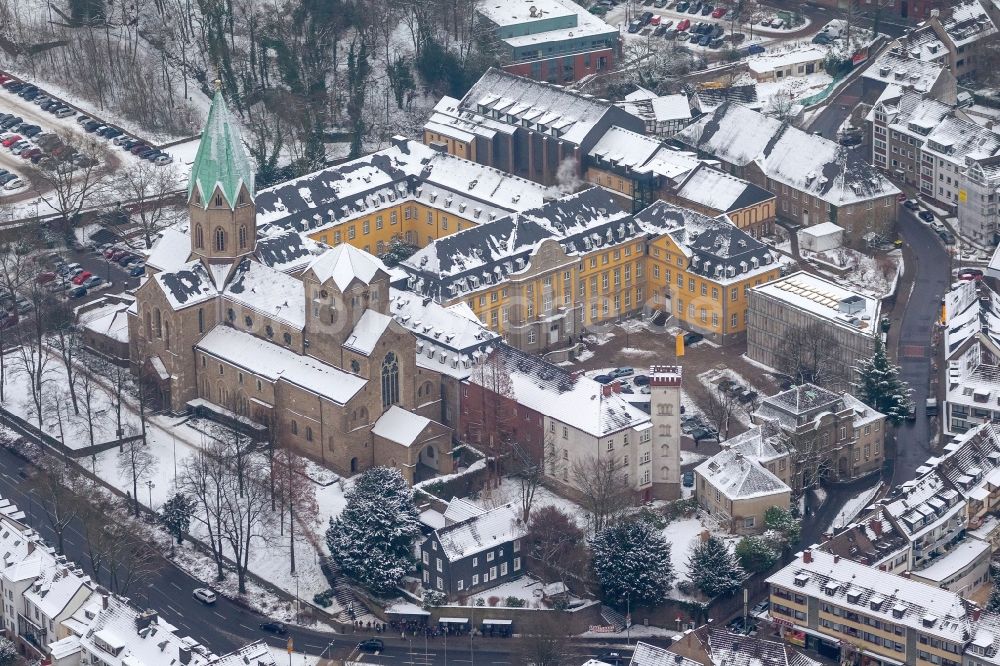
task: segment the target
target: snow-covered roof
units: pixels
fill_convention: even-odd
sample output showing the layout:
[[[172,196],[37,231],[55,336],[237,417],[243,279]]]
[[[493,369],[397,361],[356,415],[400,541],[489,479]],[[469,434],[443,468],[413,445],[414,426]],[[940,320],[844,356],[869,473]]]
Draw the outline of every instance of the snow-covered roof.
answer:
[[[815,418],[818,414],[828,412],[842,412],[845,408],[843,395],[834,393],[813,384],[803,384],[764,398],[753,417],[774,420],[787,429],[794,429],[798,426],[800,417]]]
[[[385,332],[393,324],[393,318],[372,309],[366,309],[343,344],[345,348],[358,352],[364,355],[370,355]]]
[[[69,603],[82,594],[89,594],[92,590],[91,579],[71,563],[59,563],[52,554],[37,550],[41,563],[41,572],[24,594],[25,599],[35,605],[44,617],[52,620],[57,618],[65,612],[74,613],[76,608],[69,608]]]
[[[733,103],[754,109],[759,109],[762,105],[758,97],[757,85],[755,81],[749,80],[745,82],[739,82],[729,86],[708,88],[704,87],[699,88],[694,99],[698,109],[703,113],[709,113],[725,103]]]
[[[580,144],[588,139],[593,131],[601,129],[602,122],[611,111],[623,112],[608,102],[555,85],[514,75],[491,67],[470,89],[459,104],[465,118],[478,116],[492,118],[511,125],[520,125],[525,117],[531,116],[531,124],[570,144]],[[513,109],[519,113],[510,114]]]
[[[107,596],[107,608],[102,607],[101,596],[95,594],[87,604],[78,611],[74,617],[86,631],[78,636],[82,648],[96,659],[109,666],[169,666],[181,663],[181,652],[190,652],[189,666],[204,666],[212,662],[215,657],[191,639],[178,636],[174,627],[155,615],[144,617],[141,611],[114,595]],[[229,662],[229,666],[237,666],[235,662]]]
[[[702,463],[694,470],[711,485],[730,500],[737,501],[790,493],[791,489],[776,476],[760,464],[757,460],[743,456],[742,451],[726,448]]]
[[[191,255],[191,244],[189,234],[172,227],[168,227],[162,231],[160,238],[155,242],[145,262],[147,266],[160,271],[171,271],[186,263]]]
[[[226,301],[275,320],[283,322],[300,331],[305,327],[305,296],[302,282],[298,279],[245,257],[240,263],[222,294]]]
[[[412,445],[424,430],[431,422],[431,420],[404,409],[397,405],[393,405],[381,415],[372,428],[372,433],[385,439],[408,447]]]
[[[82,647],[78,636],[72,635],[48,644],[49,656],[56,661],[67,658],[81,651]]]
[[[501,343],[494,352],[494,356],[469,377],[470,382],[483,386],[497,386],[490,373],[502,372],[509,378],[511,395],[517,403],[549,418],[594,436],[600,437],[650,423],[650,416],[632,405],[619,393],[609,391],[610,395],[604,395],[604,386],[589,378],[575,375],[536,356],[527,354]]]
[[[245,370],[249,373],[259,375],[271,381],[285,381],[344,405],[365,386],[366,380],[341,370],[312,357],[300,355],[289,349],[227,326],[216,326],[195,345],[197,349]]]
[[[503,37],[502,41],[512,48],[519,48],[547,44],[551,45],[556,44],[553,48],[558,48],[558,42],[570,40],[587,39],[600,45],[611,46],[613,42],[617,40],[619,33],[618,28],[610,25],[598,17],[588,12],[582,7],[570,1],[565,3],[558,0],[548,0],[566,7],[572,4],[575,8],[576,25],[554,28],[549,30]],[[602,36],[603,40],[594,39]],[[506,3],[510,6],[517,3]],[[495,0],[486,0],[490,2]]]
[[[900,192],[885,176],[851,149],[823,137],[808,133],[743,106],[726,103],[699,119],[675,136],[686,145],[740,167],[755,162],[767,177],[836,206],[843,206],[873,199],[896,195]]]
[[[997,29],[985,7],[979,0],[952,0],[940,22],[942,27],[958,49],[962,48],[973,42],[984,39],[996,33]]]
[[[704,164],[699,164],[684,180],[676,192],[676,196],[699,205],[724,213],[735,211],[775,198],[775,195],[749,182]]]
[[[323,246],[303,234],[271,225],[262,225],[258,230],[258,238],[255,249],[255,255],[262,264],[283,272],[290,273],[300,270],[310,263],[314,257],[323,251]],[[270,233],[261,234],[266,229],[271,229]]]
[[[756,293],[781,302],[791,307],[806,311],[815,317],[823,319],[832,324],[855,331],[861,334],[874,336],[877,332],[880,312],[880,301],[869,296],[855,292],[816,275],[800,271],[774,281],[752,288],[751,296]]]
[[[102,305],[88,310],[79,314],[77,323],[85,329],[118,342],[128,343],[128,320],[127,311],[135,299],[130,299],[119,301],[110,301],[106,299],[97,299],[107,301]]]
[[[972,636],[972,623],[967,611],[965,601],[960,595],[923,583],[886,572],[817,550],[811,549],[808,563],[801,554],[791,563],[768,578],[767,582],[795,592],[801,591],[846,608],[854,606],[862,610],[865,615],[877,617],[892,625],[905,625],[917,630],[920,634],[937,636],[963,645]],[[870,601],[876,596],[882,600],[874,609]],[[856,602],[847,601],[847,594],[859,595]]]
[[[349,244],[342,244],[336,247],[326,251],[310,263],[306,271],[311,271],[322,284],[331,281],[341,292],[345,291],[355,279],[366,285],[371,283],[379,274],[388,274],[388,269],[380,259]]]
[[[923,61],[940,63],[945,61],[949,53],[946,46],[934,31],[932,27],[928,25],[921,28],[913,30],[900,40],[900,46],[907,52],[909,56]]]
[[[821,663],[793,650],[790,646],[780,642],[765,640],[761,638],[732,632],[721,627],[709,626],[707,641],[712,663],[721,666],[820,666]]]
[[[863,518],[848,526],[822,545],[824,550],[869,566],[877,567],[885,563],[892,563],[902,554],[908,554],[911,544],[886,516],[882,508],[876,504],[873,510],[865,514]]]
[[[646,163],[662,146],[662,142],[656,138],[643,135],[620,127],[615,126],[608,129],[589,152],[588,156],[597,161],[597,166],[602,166],[605,162],[615,167],[635,169],[641,171],[640,167]]]
[[[533,0],[529,2],[507,2],[500,0],[484,0],[477,5],[477,11],[486,18],[498,26],[519,26],[544,20],[548,22],[555,18],[572,16],[578,13],[557,0]],[[580,9],[581,13],[586,10]]]
[[[922,147],[922,153],[948,160],[962,168],[966,165],[966,158],[977,159],[984,159],[1000,153],[1000,135],[989,129],[971,121],[949,114],[937,122],[926,136],[926,140]]]
[[[700,666],[699,662],[689,659],[663,648],[639,641],[635,646],[629,666]]]
[[[902,486],[898,490],[884,506],[884,510],[894,521],[905,537],[914,541],[947,522],[965,509],[965,502],[962,496],[947,484],[939,474],[932,472]]]
[[[260,640],[241,647],[230,653],[217,658],[211,661],[212,666],[246,666],[250,663],[254,666],[276,666],[277,662],[272,651],[264,640]]]
[[[722,447],[740,452],[744,457],[764,464],[789,455],[789,449],[784,442],[781,429],[775,421],[762,418],[760,423],[752,426],[747,430],[720,443]]]
[[[436,150],[414,140],[394,136],[390,147],[345,163],[306,175],[259,192],[256,199],[258,225],[268,225],[296,232],[316,233],[331,225],[337,225],[409,202],[418,202],[431,207],[448,210],[448,216],[478,223],[509,212],[541,205],[548,188],[526,179]],[[441,132],[447,134],[452,121],[443,110],[435,113]],[[474,124],[453,119],[465,131],[474,130],[485,131]],[[447,109],[447,102],[443,99],[438,105]],[[384,222],[389,225],[389,211]]]
[[[806,63],[822,62],[829,53],[829,49],[818,45],[809,45],[778,52],[771,51],[751,57],[747,61],[749,70],[758,74],[771,72],[775,70]]]
[[[880,419],[884,419],[885,415],[864,403],[849,393],[845,393],[841,396],[846,407],[854,410],[853,425],[857,428],[872,423]]]
[[[472,502],[463,498],[453,497],[448,504],[443,516],[447,524],[461,522],[481,515],[487,511]]]
[[[434,532],[448,561],[454,562],[487,550],[524,537],[526,533],[526,527],[520,516],[520,512],[515,503],[509,503],[470,518],[462,522],[447,526]]]
[[[664,230],[686,256],[688,260],[687,270],[720,284],[743,280],[775,270],[777,266],[774,255],[766,245],[734,225],[725,215],[713,217],[659,200],[638,213],[634,218],[641,228],[649,231]]]
[[[894,53],[890,50],[883,53],[862,72],[862,77],[887,84],[893,84],[902,87],[908,87],[922,93],[928,93],[946,69],[945,65],[930,62]]]
[[[198,260],[194,260],[169,271],[165,270],[157,273],[153,277],[160,287],[171,307],[176,310],[202,303],[218,295],[218,289],[213,278],[205,268],[204,264]]]
[[[949,578],[964,570],[975,562],[987,558],[992,549],[991,544],[975,539],[966,538],[951,550],[935,559],[929,566],[912,572],[912,575],[922,580],[935,585],[947,583]]]
[[[835,236],[843,233],[844,229],[840,226],[830,221],[802,228],[798,232],[799,236],[803,235],[810,236],[814,238],[821,238],[827,236]]]

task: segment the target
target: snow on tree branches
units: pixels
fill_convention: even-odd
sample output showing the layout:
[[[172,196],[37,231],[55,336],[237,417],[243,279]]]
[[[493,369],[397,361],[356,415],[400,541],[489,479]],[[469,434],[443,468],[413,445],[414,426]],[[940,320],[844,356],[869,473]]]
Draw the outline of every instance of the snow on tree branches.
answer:
[[[626,603],[656,605],[665,600],[675,578],[670,555],[671,546],[660,532],[647,523],[635,519],[613,525],[600,531],[592,541],[592,565],[602,588],[604,598],[610,602],[621,605]]]
[[[856,386],[858,398],[867,405],[884,414],[891,423],[897,424],[906,419],[911,405],[910,396],[911,391],[906,383],[899,376],[900,368],[889,362],[882,337],[877,335],[874,354],[871,358],[862,360],[856,368],[860,378]]]
[[[705,541],[695,545],[689,557],[688,567],[690,579],[700,591],[710,598],[731,595],[740,589],[747,575],[725,543],[717,537],[711,536]]]
[[[411,490],[397,469],[385,467],[375,467],[360,474],[353,488],[345,494],[347,502],[342,514],[331,522],[326,534],[326,542],[332,556],[346,575],[373,592],[382,594],[391,592],[397,583],[415,564],[412,542],[420,533],[417,510],[414,505]]]

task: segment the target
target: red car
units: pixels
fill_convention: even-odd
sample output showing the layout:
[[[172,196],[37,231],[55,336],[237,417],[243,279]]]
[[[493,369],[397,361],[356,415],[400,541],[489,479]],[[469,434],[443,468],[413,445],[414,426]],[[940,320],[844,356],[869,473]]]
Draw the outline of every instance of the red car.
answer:
[[[41,154],[41,150],[38,148],[31,148],[24,151],[19,156],[23,159],[29,159],[35,155]]]
[[[44,271],[36,274],[36,282],[39,284],[44,284],[52,281],[56,279],[56,273],[49,271]]]
[[[682,19],[678,24],[676,28],[678,32],[682,32],[687,31],[691,24],[690,19]]]
[[[722,17],[726,14],[727,10],[726,8],[720,6],[715,8],[711,14],[712,17],[717,19]]]
[[[9,81],[14,78],[9,75],[4,74],[0,74],[0,85],[1,85]]]
[[[80,285],[93,274],[88,271],[84,271],[79,274],[72,279],[72,282],[77,285]]]
[[[9,137],[2,142],[2,146],[8,148],[22,139],[21,135],[14,135]]]
[[[649,25],[654,26],[656,26],[660,25],[661,21],[661,16],[659,15],[655,15],[649,20]]]

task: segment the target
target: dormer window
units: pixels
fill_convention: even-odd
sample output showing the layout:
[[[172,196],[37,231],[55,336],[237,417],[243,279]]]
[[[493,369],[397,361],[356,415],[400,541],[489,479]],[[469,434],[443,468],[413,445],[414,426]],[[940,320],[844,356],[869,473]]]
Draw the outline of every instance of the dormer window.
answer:
[[[222,198],[221,194],[216,194],[215,201],[215,206],[217,207],[221,207],[222,205]]]

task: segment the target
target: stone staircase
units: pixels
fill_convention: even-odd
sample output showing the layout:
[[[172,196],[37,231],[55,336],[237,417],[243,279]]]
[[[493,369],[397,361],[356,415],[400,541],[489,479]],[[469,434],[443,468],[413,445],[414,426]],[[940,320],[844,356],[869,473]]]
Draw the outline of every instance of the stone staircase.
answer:
[[[352,624],[356,621],[368,622],[377,620],[363,603],[359,601],[352,588],[340,571],[338,566],[329,556],[321,558],[321,569],[334,593],[334,605],[327,610],[341,623]]]

